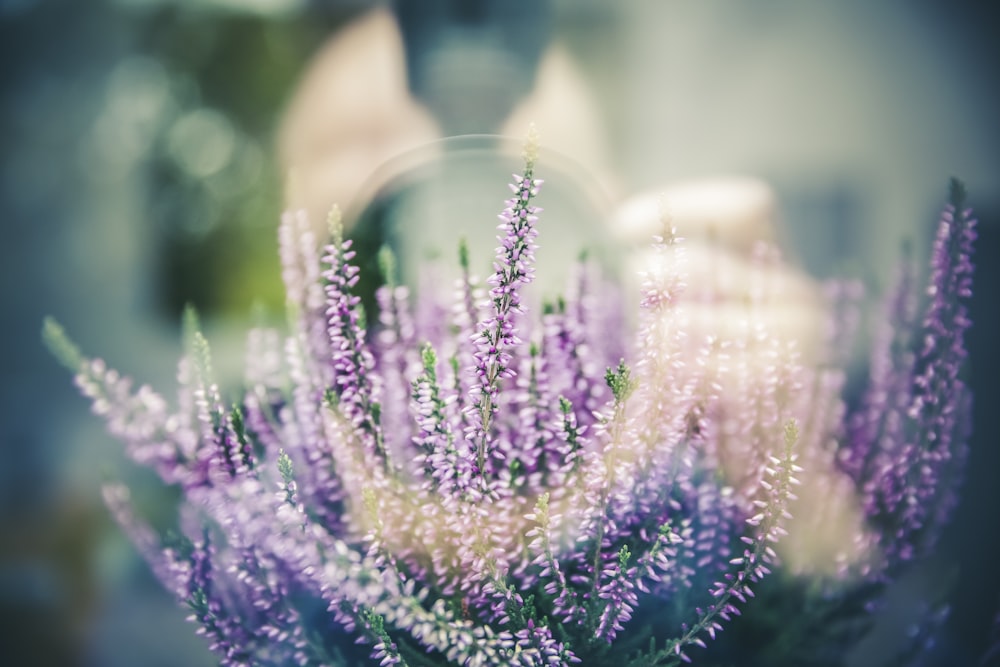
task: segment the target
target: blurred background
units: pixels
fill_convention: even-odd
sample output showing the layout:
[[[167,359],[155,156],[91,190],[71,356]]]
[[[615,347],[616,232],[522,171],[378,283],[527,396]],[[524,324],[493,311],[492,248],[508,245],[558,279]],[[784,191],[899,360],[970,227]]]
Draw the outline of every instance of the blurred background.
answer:
[[[963,501],[938,555],[895,600],[904,609],[910,593],[953,581],[953,610],[931,664],[973,665],[986,648],[1000,588],[1000,459],[997,420],[986,415],[997,398],[999,324],[994,299],[1000,250],[1000,92],[1000,13],[987,2],[931,0],[819,3],[791,0],[725,1],[471,0],[0,0],[0,307],[0,665],[211,665],[207,649],[107,517],[98,493],[102,479],[123,478],[135,487],[139,504],[155,517],[164,495],[145,473],[128,465],[39,340],[42,317],[55,315],[86,351],[169,393],[178,351],[178,316],[187,302],[200,309],[224,374],[240,362],[241,333],[255,316],[279,320],[283,301],[276,251],[276,220],[287,202],[320,213],[336,200],[356,214],[391,177],[396,156],[436,139],[470,133],[523,134],[530,119],[609,211],[630,196],[689,179],[748,174],[769,183],[778,202],[777,233],[791,256],[818,279],[848,273],[882,290],[907,238],[922,257],[952,174],[965,180],[981,222],[970,376],[976,395],[971,461]],[[874,664],[905,626],[905,614],[856,655],[852,665]]]

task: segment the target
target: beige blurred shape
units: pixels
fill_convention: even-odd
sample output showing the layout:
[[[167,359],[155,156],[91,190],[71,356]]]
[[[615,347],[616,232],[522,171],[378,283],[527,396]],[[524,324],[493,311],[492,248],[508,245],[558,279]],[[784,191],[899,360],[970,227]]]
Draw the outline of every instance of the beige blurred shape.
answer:
[[[776,198],[770,186],[761,180],[745,176],[729,176],[682,181],[670,184],[660,189],[650,190],[631,196],[620,205],[613,223],[615,233],[626,242],[647,243],[652,236],[662,232],[662,220],[665,215],[677,228],[682,237],[690,241],[707,241],[748,254],[757,243],[764,242],[773,243],[775,239],[774,221],[777,210]]]
[[[278,139],[279,162],[286,175],[285,207],[306,209],[317,230],[321,230],[328,210],[335,203],[347,211],[366,203],[358,199],[377,191],[381,181],[393,177],[393,170],[379,169],[394,158],[442,137],[439,126],[427,108],[409,93],[401,32],[393,14],[384,7],[366,13],[332,36],[313,58],[292,95],[281,124]],[[604,190],[601,197],[616,198],[620,189],[609,165],[608,148],[592,90],[567,50],[556,41],[543,53],[532,92],[519,102],[499,129],[501,135],[523,138],[532,122],[539,128],[541,145],[569,157],[584,168]]]
[[[775,223],[777,204],[773,191],[765,182],[747,177],[722,177],[676,183],[657,191],[649,191],[631,197],[619,206],[611,222],[612,233],[625,244],[636,248],[633,261],[639,270],[656,270],[652,252],[645,249],[654,235],[663,234],[665,224],[672,225],[682,239],[686,260],[684,268],[686,287],[681,299],[695,337],[713,334],[724,339],[735,334],[752,309],[773,337],[785,341],[795,341],[804,363],[816,363],[820,358],[826,323],[826,314],[819,286],[803,271],[770,255],[776,238]]]
[[[513,137],[525,136],[528,128],[533,124],[539,129],[541,144],[569,156],[586,170],[605,190],[604,195],[616,200],[620,196],[621,188],[610,167],[609,152],[602,119],[597,112],[598,107],[592,90],[566,48],[556,41],[544,51],[537,73],[535,85],[531,93],[515,107],[500,129],[500,134]]]
[[[279,162],[287,175],[285,207],[305,209],[318,230],[323,229],[327,213],[334,204],[348,209],[377,167],[396,155],[439,138],[440,130],[428,111],[408,93],[402,38],[397,23],[388,9],[380,8],[365,14],[330,38],[314,57],[300,81],[286,109],[278,139]]]

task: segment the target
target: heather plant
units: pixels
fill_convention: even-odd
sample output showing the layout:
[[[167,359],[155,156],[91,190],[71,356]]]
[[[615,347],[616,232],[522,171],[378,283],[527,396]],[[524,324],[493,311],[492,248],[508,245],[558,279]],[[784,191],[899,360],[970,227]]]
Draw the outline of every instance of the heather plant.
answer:
[[[175,404],[145,386],[137,388],[99,360],[84,358],[53,321],[46,322],[45,336],[130,457],[182,492],[177,532],[162,537],[134,512],[126,486],[108,484],[104,500],[161,582],[185,605],[222,665],[516,665],[837,664],[875,616],[884,589],[907,565],[928,553],[954,502],[968,427],[968,393],[961,381],[975,223],[956,184],[935,240],[925,306],[917,302],[913,269],[905,270],[874,345],[869,386],[853,411],[841,400],[844,374],[836,350],[818,367],[800,367],[792,346],[772,338],[750,304],[736,339],[692,339],[683,327],[684,246],[668,222],[654,243],[657,258],[642,282],[637,330],[631,335],[597,267],[583,259],[565,296],[546,304],[531,292],[542,180],[535,175],[536,149],[529,139],[522,173],[515,175],[501,215],[492,273],[480,282],[463,247],[455,294],[412,293],[397,281],[392,253],[383,252],[377,314],[364,314],[355,290],[359,271],[336,209],[330,216],[330,241],[320,245],[303,213],[286,213],[278,235],[290,317],[287,333],[262,327],[249,332],[245,388],[229,404],[213,379],[209,346],[189,312]],[[834,574],[811,575],[782,568],[776,548],[794,511],[800,463],[843,471],[828,491],[831,499],[859,498],[866,524]],[[837,299],[833,348],[845,345],[855,299]],[[940,607],[929,609],[926,627],[939,625]]]

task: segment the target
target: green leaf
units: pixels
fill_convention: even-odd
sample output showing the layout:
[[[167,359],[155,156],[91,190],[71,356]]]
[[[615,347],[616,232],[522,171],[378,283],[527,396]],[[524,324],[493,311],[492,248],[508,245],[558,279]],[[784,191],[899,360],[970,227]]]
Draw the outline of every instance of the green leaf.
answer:
[[[280,449],[277,461],[277,465],[283,481],[286,486],[290,485],[294,480],[293,464],[290,458],[283,449]]]
[[[631,379],[630,371],[623,358],[617,368],[609,367],[605,374],[605,381],[611,390],[616,402],[621,403],[625,402],[635,387],[634,383]]]

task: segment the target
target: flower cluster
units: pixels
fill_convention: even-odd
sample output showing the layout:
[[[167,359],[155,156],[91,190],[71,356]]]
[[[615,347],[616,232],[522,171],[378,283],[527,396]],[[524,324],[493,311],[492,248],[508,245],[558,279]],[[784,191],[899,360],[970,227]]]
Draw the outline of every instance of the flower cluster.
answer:
[[[932,546],[956,500],[954,478],[962,474],[972,398],[959,374],[966,356],[963,337],[971,323],[966,303],[972,292],[972,256],[976,222],[964,205],[965,193],[960,183],[952,182],[951,202],[943,213],[932,248],[931,273],[926,292],[928,302],[922,313],[918,310],[913,267],[905,265],[887,306],[890,315],[883,323],[871,363],[872,375],[860,408],[849,423],[849,435],[840,453],[844,466],[861,489],[866,512],[873,522],[883,527],[881,546],[894,567],[911,560]]]
[[[502,212],[493,272],[483,283],[473,276],[466,251],[459,253],[463,271],[450,304],[439,294],[412,295],[396,282],[391,254],[384,255],[378,319],[366,318],[354,290],[359,274],[336,211],[331,216],[331,242],[321,249],[302,213],[285,215],[279,243],[292,323],[288,334],[261,328],[250,333],[245,391],[230,408],[212,378],[208,345],[189,316],[176,405],[78,353],[52,321],[45,334],[132,457],[184,492],[177,535],[162,539],[134,514],[124,486],[108,486],[105,501],[162,581],[188,608],[222,665],[454,664],[459,665],[672,665],[731,650],[717,636],[735,617],[752,610],[763,579],[780,565],[774,544],[784,536],[801,464],[828,459],[846,472],[875,534],[861,562],[844,566],[842,590],[888,579],[927,548],[949,511],[964,444],[968,396],[960,379],[974,223],[957,190],[936,238],[928,304],[920,318],[906,278],[873,361],[871,382],[860,409],[845,417],[837,368],[807,369],[749,313],[738,340],[692,340],[682,327],[683,247],[670,227],[654,242],[659,259],[642,284],[641,313],[628,364],[615,352],[629,339],[594,267],[582,261],[566,297],[533,309],[530,297],[541,185],[531,147]],[[450,307],[450,327],[439,321]]]

